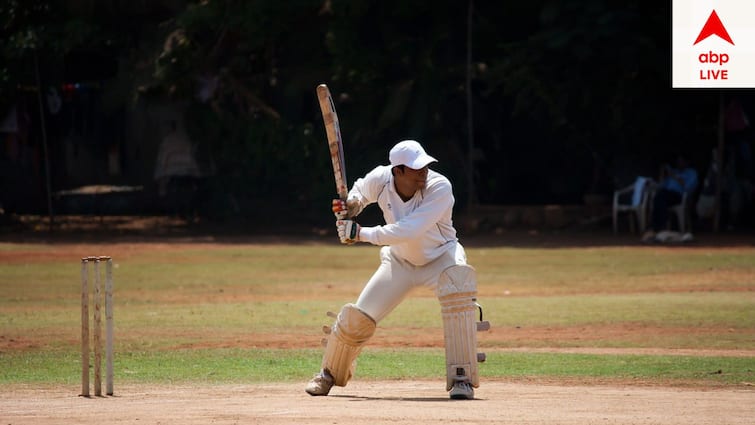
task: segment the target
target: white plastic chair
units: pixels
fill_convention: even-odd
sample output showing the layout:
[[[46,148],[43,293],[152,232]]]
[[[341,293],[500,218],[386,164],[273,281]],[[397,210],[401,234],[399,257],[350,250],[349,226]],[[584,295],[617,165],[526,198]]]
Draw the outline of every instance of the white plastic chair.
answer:
[[[650,191],[648,185],[644,185],[640,188],[639,199],[635,199],[635,191],[638,184],[634,183],[630,185],[614,191],[612,208],[613,228],[614,234],[618,233],[618,218],[619,214],[624,213],[628,214],[630,230],[634,233],[641,233],[646,229],[647,223],[650,198]]]
[[[669,211],[673,213],[676,217],[677,224],[681,233],[686,233],[691,232],[691,207],[689,204],[689,200],[690,198],[687,193],[683,193],[682,200],[679,204],[669,207]],[[671,223],[669,223],[669,228],[670,230]]]
[[[677,228],[680,233],[690,233],[692,229],[691,210],[691,197],[687,193],[683,193],[681,203],[668,207],[669,213],[670,211],[669,219],[666,225],[667,230],[672,230],[672,216],[676,219]],[[653,204],[652,200],[654,199],[656,188],[654,184],[649,191],[648,208],[648,216],[652,215]]]

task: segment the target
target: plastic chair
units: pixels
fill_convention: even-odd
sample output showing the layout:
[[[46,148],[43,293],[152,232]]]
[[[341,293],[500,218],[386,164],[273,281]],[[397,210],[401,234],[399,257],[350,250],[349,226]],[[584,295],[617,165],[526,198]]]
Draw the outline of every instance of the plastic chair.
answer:
[[[668,208],[676,217],[677,224],[680,232],[685,233],[691,232],[691,206],[689,201],[690,197],[687,193],[683,193],[682,199],[680,203]],[[671,227],[671,223],[669,222],[668,226]]]
[[[672,230],[672,217],[675,218],[679,233],[690,233],[692,229],[691,210],[691,196],[684,192],[680,203],[669,207],[669,219],[666,225],[667,230]],[[649,217],[652,213],[653,205],[652,201],[655,195],[656,188],[654,184],[649,190],[649,205],[647,213]]]
[[[622,213],[627,213],[629,217],[629,222],[630,228],[633,233],[641,233],[646,229],[650,196],[649,183],[642,185],[638,202],[635,202],[634,196],[637,185],[638,184],[634,183],[630,185],[614,191],[612,208],[613,228],[614,234],[618,233],[618,216]]]

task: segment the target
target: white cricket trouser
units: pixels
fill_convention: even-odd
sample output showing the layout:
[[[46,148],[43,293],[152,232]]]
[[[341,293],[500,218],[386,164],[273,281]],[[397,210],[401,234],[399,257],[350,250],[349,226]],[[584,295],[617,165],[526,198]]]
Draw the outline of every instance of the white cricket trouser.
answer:
[[[357,307],[374,319],[377,324],[396,307],[397,307],[412,289],[422,286],[434,290],[441,272],[450,266],[466,264],[467,259],[463,246],[457,242],[455,248],[448,251],[440,257],[422,266],[416,266],[394,255],[388,245],[380,249],[381,264],[363,289],[356,303]]]

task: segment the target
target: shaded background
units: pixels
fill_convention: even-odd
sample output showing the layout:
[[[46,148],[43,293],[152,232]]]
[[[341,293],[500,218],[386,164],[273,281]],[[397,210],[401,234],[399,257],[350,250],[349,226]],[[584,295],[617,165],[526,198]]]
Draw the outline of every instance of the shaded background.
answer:
[[[722,128],[725,136],[730,192],[740,198],[739,209],[725,216],[727,226],[752,226],[752,135],[749,121],[755,105],[752,91],[672,90],[670,80],[670,2],[625,1],[619,3],[596,0],[504,2],[322,0],[268,1],[90,0],[43,1],[0,0],[0,112],[3,148],[0,152],[0,203],[5,214],[178,214],[215,222],[254,221],[272,214],[315,225],[329,223],[328,205],[335,192],[323,125],[315,93],[316,84],[326,82],[334,93],[344,138],[349,184],[376,165],[387,163],[387,150],[400,139],[417,138],[439,162],[435,167],[453,180],[459,213],[494,205],[608,205],[613,190],[631,183],[637,175],[656,176],[659,165],[681,152],[689,155],[703,182]]]

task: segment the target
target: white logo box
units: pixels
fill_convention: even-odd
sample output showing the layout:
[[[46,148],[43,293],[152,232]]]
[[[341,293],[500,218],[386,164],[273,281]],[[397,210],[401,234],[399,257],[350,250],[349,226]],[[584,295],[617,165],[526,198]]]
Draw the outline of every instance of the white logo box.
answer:
[[[672,46],[671,52],[672,56],[672,88],[755,88],[755,0],[672,0],[672,26],[671,30]],[[725,35],[714,25],[705,28],[714,11],[733,44],[725,39]],[[694,44],[704,29],[713,30],[711,34]],[[712,31],[705,31],[704,36]]]

